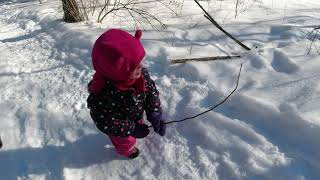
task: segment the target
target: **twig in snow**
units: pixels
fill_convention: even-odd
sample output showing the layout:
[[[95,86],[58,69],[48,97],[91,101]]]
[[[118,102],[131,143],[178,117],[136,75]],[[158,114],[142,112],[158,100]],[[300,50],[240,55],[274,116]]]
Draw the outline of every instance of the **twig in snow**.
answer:
[[[319,29],[314,28],[315,32],[316,30],[315,34],[312,39],[309,49],[307,54],[309,55],[311,51],[313,44],[318,34]],[[317,47],[316,49],[319,54]]]
[[[192,53],[193,46],[192,41],[190,44],[189,55],[193,54]]]
[[[194,0],[197,4],[202,10],[205,14],[204,16],[214,25],[225,34],[233,40],[242,47],[247,50],[251,50],[251,49],[242,43],[226,31],[215,21],[212,17],[200,4],[197,0]]]
[[[238,10],[239,0],[236,1],[235,12],[235,19],[238,13]]]
[[[229,97],[231,97],[232,94],[237,90],[240,78],[242,67],[242,62],[240,68],[239,73],[237,79],[236,85],[232,92],[225,98],[220,102],[211,108],[196,115],[189,117],[179,120],[165,122],[165,124],[169,124],[173,123],[182,122],[188,120],[193,119],[211,111],[216,108],[223,104]],[[153,126],[149,126],[149,128],[151,127]]]
[[[197,58],[193,58],[179,59],[175,59],[171,61],[171,64],[184,63],[188,62],[189,61],[209,61],[224,60],[239,58],[242,56],[238,55],[234,55],[232,56],[219,56],[209,57]]]

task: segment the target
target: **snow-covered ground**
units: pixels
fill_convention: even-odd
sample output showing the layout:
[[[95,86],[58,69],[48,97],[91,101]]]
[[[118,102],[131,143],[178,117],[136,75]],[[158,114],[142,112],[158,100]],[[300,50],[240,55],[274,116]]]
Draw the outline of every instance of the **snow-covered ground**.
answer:
[[[234,1],[229,0],[221,1],[201,2],[224,28],[250,47],[259,48],[248,53],[210,24],[202,15],[203,14],[193,1],[185,1],[180,18],[166,17],[165,21],[169,25],[168,29],[157,31],[147,30],[143,32],[142,40],[147,52],[145,64],[159,88],[163,107],[171,120],[176,120],[199,113],[218,103],[234,88],[240,64],[244,62],[238,90],[230,99],[217,109],[198,118],[181,123],[168,125],[166,137],[161,137],[154,133],[137,143],[142,152],[139,158],[130,161],[115,154],[108,139],[95,128],[86,107],[86,86],[93,72],[90,55],[92,46],[96,38],[105,30],[100,27],[123,27],[116,21],[107,21],[101,25],[92,21],[78,24],[67,24],[62,21],[62,10],[59,1],[48,1],[41,4],[37,1],[0,1],[0,118],[0,134],[5,146],[0,151],[0,180],[19,179],[191,179],[320,179],[320,57],[316,48],[320,49],[320,34],[316,39],[309,55],[308,53],[314,33],[310,34],[313,25],[320,25],[320,0],[305,0],[253,1],[247,9],[234,18]],[[199,57],[230,54],[239,52],[244,58],[228,61],[202,62],[193,62],[177,65],[170,65],[171,58],[186,57]]]

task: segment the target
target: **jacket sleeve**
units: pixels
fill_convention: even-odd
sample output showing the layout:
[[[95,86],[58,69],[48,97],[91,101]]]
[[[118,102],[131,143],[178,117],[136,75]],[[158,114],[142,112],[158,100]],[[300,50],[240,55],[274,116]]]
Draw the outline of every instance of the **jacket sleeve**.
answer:
[[[162,113],[161,103],[159,97],[159,91],[158,91],[154,82],[150,77],[150,76],[146,68],[144,68],[143,67],[142,72],[146,81],[147,90],[146,94],[146,98],[145,109],[147,115],[147,119],[149,117],[151,113],[156,112]]]
[[[98,108],[98,101],[96,95],[94,93],[90,93],[90,94],[87,100],[87,106],[89,110],[90,108],[90,115],[94,122],[97,128],[104,133],[107,133],[106,128],[105,130],[106,125],[105,120],[100,116],[104,113],[100,112],[100,108]]]

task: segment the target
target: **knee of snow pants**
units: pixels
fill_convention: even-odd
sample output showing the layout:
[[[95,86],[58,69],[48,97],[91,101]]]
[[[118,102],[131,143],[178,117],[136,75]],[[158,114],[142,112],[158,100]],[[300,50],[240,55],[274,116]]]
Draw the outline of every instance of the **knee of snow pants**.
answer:
[[[122,137],[118,137],[108,135],[111,141],[114,146],[117,153],[124,156],[129,156],[132,152],[136,143],[136,138],[132,137],[134,136]]]

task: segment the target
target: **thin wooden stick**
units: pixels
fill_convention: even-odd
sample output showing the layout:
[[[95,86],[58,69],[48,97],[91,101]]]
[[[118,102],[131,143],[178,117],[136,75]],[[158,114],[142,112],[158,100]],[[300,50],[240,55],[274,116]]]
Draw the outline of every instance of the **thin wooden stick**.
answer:
[[[308,53],[307,54],[309,55],[312,49],[312,46],[318,34],[319,29],[315,29],[316,31],[316,32],[311,42]]]
[[[209,112],[218,107],[228,100],[231,96],[237,89],[239,84],[240,77],[243,64],[241,62],[239,73],[237,79],[236,85],[235,87],[228,96],[227,95],[224,99],[214,106],[213,107],[202,112],[193,116],[184,118],[185,119],[178,120],[168,121],[163,124],[168,124],[181,122],[192,119],[196,118],[204,114]],[[150,128],[153,126],[151,125],[149,126],[147,127]]]
[[[200,4],[197,0],[194,0],[202,10],[205,14],[204,16],[214,25],[225,34],[232,39],[238,44],[242,47],[247,50],[251,50],[251,49],[242,43],[226,31],[215,21],[212,17]]]
[[[175,59],[171,61],[171,64],[184,63],[188,62],[189,61],[210,61],[225,60],[238,58],[242,57],[239,55],[235,55],[233,56],[219,56],[209,57],[197,58],[193,58],[179,59]]]

